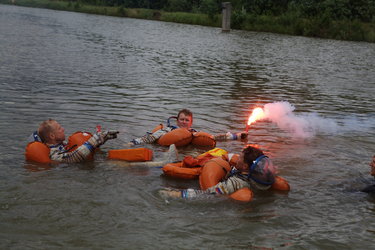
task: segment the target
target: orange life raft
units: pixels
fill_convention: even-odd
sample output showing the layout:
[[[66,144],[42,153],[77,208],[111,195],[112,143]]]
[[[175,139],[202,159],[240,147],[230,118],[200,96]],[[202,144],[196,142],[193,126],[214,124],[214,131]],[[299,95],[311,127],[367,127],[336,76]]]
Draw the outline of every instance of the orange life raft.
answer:
[[[50,153],[50,149],[47,145],[43,143],[38,141],[33,141],[35,142],[31,142],[26,146],[25,153],[25,158],[27,161],[31,161],[41,163],[50,163],[52,162],[49,155]],[[73,151],[86,142],[92,135],[91,133],[85,132],[76,132],[69,137],[67,146],[65,147],[70,150],[68,151]],[[93,158],[92,154],[89,157]]]

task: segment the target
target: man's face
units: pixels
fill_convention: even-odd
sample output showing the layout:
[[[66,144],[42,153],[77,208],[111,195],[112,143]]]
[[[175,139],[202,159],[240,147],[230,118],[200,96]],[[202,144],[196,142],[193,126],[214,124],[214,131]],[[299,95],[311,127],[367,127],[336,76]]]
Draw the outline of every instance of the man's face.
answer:
[[[54,122],[50,125],[52,125],[53,129],[50,136],[55,142],[56,143],[60,143],[64,141],[65,139],[65,131],[63,127],[57,122]]]
[[[238,163],[237,161],[236,169],[240,171],[248,171],[249,167],[247,163],[244,162],[244,154],[242,151],[241,154],[239,156]]]
[[[183,128],[191,129],[190,128],[192,124],[192,117],[190,116],[188,116],[183,113],[181,113],[178,118],[177,121],[177,123],[178,127]]]

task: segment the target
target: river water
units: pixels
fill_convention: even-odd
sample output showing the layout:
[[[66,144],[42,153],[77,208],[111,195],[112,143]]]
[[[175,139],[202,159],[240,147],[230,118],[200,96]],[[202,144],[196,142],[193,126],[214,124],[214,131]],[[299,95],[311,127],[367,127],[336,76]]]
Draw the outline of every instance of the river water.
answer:
[[[253,249],[261,248],[292,249],[369,249],[375,245],[375,198],[359,190],[373,182],[368,164],[375,151],[375,44],[318,39],[232,30],[229,34],[217,28],[197,26],[0,5],[0,170],[0,248],[5,249]],[[278,167],[280,175],[287,179],[292,187],[290,193],[256,192],[252,203],[241,203],[222,197],[201,198],[193,200],[164,200],[157,192],[163,187],[198,188],[197,181],[176,180],[164,177],[160,168],[125,167],[118,161],[106,160],[106,151],[125,147],[125,143],[135,137],[139,137],[183,108],[188,108],[194,112],[194,128],[211,133],[238,132],[244,129],[249,114],[254,107],[272,105],[275,118],[257,122],[250,127],[248,143],[258,146],[270,156]],[[37,128],[40,122],[52,117],[64,125],[67,136],[82,129],[93,133],[96,125],[120,131],[119,138],[106,143],[96,155],[95,161],[82,164],[62,164],[50,167],[25,162],[24,151],[28,136]],[[216,145],[231,152],[239,152],[247,143],[238,141],[220,142]],[[189,154],[200,154],[208,149],[186,147],[179,149],[179,157]],[[148,145],[154,152],[154,160],[162,159],[167,149],[160,146]],[[277,116],[284,108],[295,109],[283,116]]]

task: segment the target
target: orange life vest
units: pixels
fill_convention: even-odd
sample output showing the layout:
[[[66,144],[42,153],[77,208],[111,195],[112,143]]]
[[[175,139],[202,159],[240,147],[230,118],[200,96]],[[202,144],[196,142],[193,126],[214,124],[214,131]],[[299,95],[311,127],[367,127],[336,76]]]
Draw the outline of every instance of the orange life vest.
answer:
[[[215,148],[204,153],[200,155],[195,158],[191,156],[185,156],[182,162],[174,163],[169,163],[163,166],[162,170],[165,175],[177,178],[188,179],[194,179],[199,177],[201,170],[205,163],[213,158],[220,157],[228,152],[219,148]]]
[[[176,163],[169,163],[163,166],[162,170],[165,175],[177,178],[188,179],[195,179],[199,177],[202,168],[200,166],[196,167],[185,167],[183,166],[183,162],[178,162]]]
[[[204,146],[215,147],[216,143],[214,136],[208,133],[200,131],[198,132],[189,130],[185,128],[176,128],[171,131],[160,137],[157,141],[158,144],[162,146],[169,146],[173,144],[177,146],[185,146],[189,144],[200,146]],[[152,130],[152,134],[153,133],[163,128],[163,124],[159,124]]]
[[[221,158],[214,158],[205,164],[199,177],[199,181],[201,188],[205,190],[210,187],[214,186],[223,180],[223,179],[231,169],[231,166],[228,161]],[[229,195],[230,198],[240,201],[247,202],[251,201],[253,197],[253,193],[251,189],[244,187]]]
[[[42,163],[51,163],[51,160],[49,156],[50,150],[50,149],[47,145],[43,143],[38,141],[33,141],[35,142],[30,142],[26,147],[25,153],[25,157],[27,161],[30,161]]]
[[[50,163],[52,162],[49,155],[50,153],[50,149],[47,145],[43,143],[38,141],[33,141],[35,142],[31,142],[26,146],[25,153],[25,158],[27,161],[31,161],[41,163]],[[68,143],[66,147],[69,151],[73,151],[86,142],[92,135],[91,133],[78,131],[71,135],[68,139]],[[89,157],[92,158],[93,156],[93,152]]]

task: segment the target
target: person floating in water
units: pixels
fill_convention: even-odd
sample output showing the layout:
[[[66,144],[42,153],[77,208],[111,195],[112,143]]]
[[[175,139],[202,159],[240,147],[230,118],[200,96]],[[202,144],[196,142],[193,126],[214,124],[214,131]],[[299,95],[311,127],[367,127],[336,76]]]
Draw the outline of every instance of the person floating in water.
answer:
[[[118,131],[106,131],[98,132],[89,138],[84,144],[80,146],[75,150],[67,149],[67,144],[65,141],[65,130],[57,121],[52,119],[47,120],[42,122],[39,127],[37,131],[32,134],[29,141],[37,141],[43,143],[49,147],[49,156],[52,161],[68,163],[79,162],[86,160],[93,151],[97,148],[102,145],[108,140],[117,138]]]
[[[140,138],[136,138],[131,141],[129,145],[150,144],[155,142],[162,136],[175,129],[180,128],[185,128],[190,131],[192,132],[196,132],[196,130],[192,128],[191,127],[193,123],[193,114],[190,110],[186,109],[183,109],[179,111],[177,117],[173,116],[168,118],[167,122],[167,126],[165,127],[161,123],[152,133],[148,133]],[[176,122],[177,126],[171,125],[171,119],[176,119]]]
[[[166,188],[159,190],[159,194],[164,198],[192,198],[205,195],[213,194],[215,195],[220,194],[229,195],[243,188],[248,188],[262,190],[268,190],[275,181],[276,175],[276,166],[274,166],[271,160],[260,149],[250,146],[248,146],[243,149],[236,164],[225,178],[225,180],[205,190],[199,190],[191,189],[179,190]]]
[[[143,144],[151,144],[157,142],[159,138],[176,129],[181,128],[186,129],[194,135],[198,131],[192,128],[193,120],[193,113],[188,109],[183,109],[179,111],[177,116],[173,116],[168,118],[166,127],[163,126],[163,124],[158,125],[151,133],[148,133],[142,137],[133,139],[128,145],[131,146]],[[240,139],[242,140],[247,138],[247,132],[237,133],[234,134],[229,132],[224,134],[212,135],[212,139],[216,141],[235,140]],[[171,125],[171,119],[176,119],[176,125],[178,126]]]

